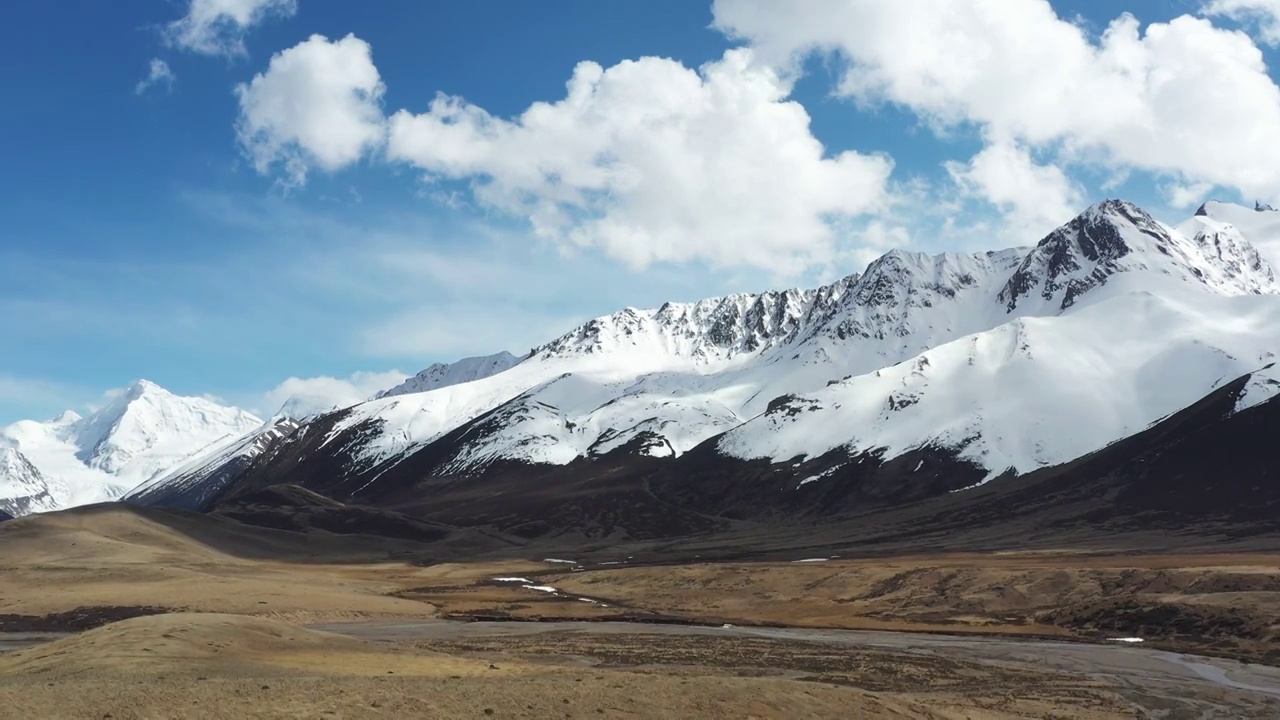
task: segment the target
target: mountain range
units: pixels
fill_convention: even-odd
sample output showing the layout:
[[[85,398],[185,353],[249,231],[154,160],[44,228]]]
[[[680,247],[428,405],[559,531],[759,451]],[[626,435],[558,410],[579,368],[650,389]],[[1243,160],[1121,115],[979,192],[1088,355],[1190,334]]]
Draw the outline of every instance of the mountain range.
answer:
[[[721,523],[780,514],[832,516],[944,497],[981,496],[985,484],[1003,488],[1117,447],[1231,387],[1220,421],[1272,402],[1280,383],[1273,364],[1280,341],[1280,286],[1271,262],[1280,262],[1280,212],[1211,201],[1178,226],[1164,225],[1130,202],[1100,202],[1029,247],[966,254],[890,252],[857,273],[817,288],[734,295],[644,310],[631,308],[590,321],[520,357],[505,353],[434,366],[354,407],[264,423],[249,414],[139,383],[90,417],[17,424],[0,432],[0,509],[16,515],[107,499],[208,511],[279,485],[298,486],[341,503],[379,507],[434,521],[495,527],[525,537],[569,531],[595,537],[693,532]]]
[[[0,509],[17,515],[116,499],[132,488],[163,473],[206,446],[240,436],[260,426],[262,421],[249,413],[201,398],[179,397],[144,379],[119,392],[104,406],[84,418],[69,411],[48,422],[22,421],[0,429]]]

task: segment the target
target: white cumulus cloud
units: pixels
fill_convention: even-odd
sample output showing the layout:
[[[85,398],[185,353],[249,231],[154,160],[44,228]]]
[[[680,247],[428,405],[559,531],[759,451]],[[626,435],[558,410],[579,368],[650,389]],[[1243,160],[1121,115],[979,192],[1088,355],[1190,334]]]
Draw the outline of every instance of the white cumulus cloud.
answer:
[[[964,195],[981,199],[994,205],[1002,211],[1006,224],[1005,239],[1014,244],[1024,244],[1040,238],[1078,213],[1083,203],[1083,193],[1061,168],[1051,164],[1038,164],[1026,148],[1009,141],[996,141],[989,144],[967,163],[949,162],[945,167]]]
[[[384,372],[359,371],[346,378],[324,376],[307,378],[290,377],[275,388],[265,394],[266,412],[285,411],[289,416],[299,418],[350,406],[364,401],[379,392],[403,382],[408,376],[398,371],[393,370]]]
[[[1169,204],[1174,208],[1183,209],[1199,204],[1214,189],[1210,183],[1174,184],[1164,185],[1161,190]]]
[[[891,159],[849,151],[831,155],[811,132],[805,107],[788,99],[790,84],[768,67],[753,63],[750,51],[739,49],[695,71],[671,59],[646,57],[605,68],[591,61],[578,64],[561,101],[535,103],[516,118],[499,118],[459,97],[438,95],[423,114],[400,110],[389,119],[388,157],[410,163],[437,178],[469,181],[479,203],[530,218],[535,234],[570,247],[594,247],[637,268],[659,261],[705,261],[717,266],[750,265],[788,272],[830,259],[836,234],[831,222],[872,212],[885,202]]]
[[[351,34],[334,42],[321,35],[312,35],[309,39],[272,57],[267,70],[235,89],[241,106],[236,135],[258,172],[266,173],[281,165],[292,184],[304,183],[308,169],[314,165],[331,172],[352,164],[383,142],[385,121],[380,104],[385,89],[367,43]]]
[[[163,85],[170,89],[177,78],[167,63],[161,59],[155,58],[150,61],[148,76],[135,85],[135,94],[142,95],[154,86]]]
[[[1096,38],[1076,23],[1059,17],[1047,0],[798,0],[784,4],[770,0],[715,0],[715,26],[748,42],[761,60],[794,73],[798,60],[813,53],[831,54],[847,63],[838,92],[868,106],[886,102],[910,109],[936,129],[977,125],[991,136],[1058,153],[1059,160],[1115,170],[1137,169],[1186,185],[1205,183],[1233,188],[1250,197],[1280,197],[1280,90],[1269,76],[1261,51],[1247,35],[1214,26],[1208,19],[1188,15],[1144,27],[1133,15],[1121,14]],[[1226,6],[1263,6],[1259,1]]]
[[[296,0],[190,0],[186,15],[165,26],[165,39],[175,47],[206,55],[236,56],[245,54],[244,37],[247,31],[272,15],[288,17],[294,15],[297,9]]]

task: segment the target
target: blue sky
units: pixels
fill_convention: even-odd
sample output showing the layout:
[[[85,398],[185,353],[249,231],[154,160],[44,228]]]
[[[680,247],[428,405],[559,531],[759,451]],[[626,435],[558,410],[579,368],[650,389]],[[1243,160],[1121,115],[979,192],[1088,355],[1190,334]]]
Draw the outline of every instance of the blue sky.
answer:
[[[94,406],[110,390],[143,376],[182,394],[209,394],[267,414],[292,391],[356,397],[433,362],[506,349],[519,353],[599,313],[729,292],[818,283],[854,271],[891,246],[937,252],[1026,245],[1094,200],[1123,195],[1172,222],[1205,197],[1273,200],[1278,193],[1280,104],[1274,82],[1279,4],[1269,0],[1030,0],[942,4],[836,0],[785,5],[754,0],[595,0],[353,3],[337,0],[186,0],[79,3],[13,0],[0,9],[5,98],[0,247],[0,423]],[[1136,17],[1131,42],[1111,26],[1124,11]],[[571,76],[580,78],[580,103],[564,103]],[[541,119],[521,115],[535,103],[551,103]],[[929,36],[950,27],[958,46]],[[906,27],[905,40],[877,42]]]

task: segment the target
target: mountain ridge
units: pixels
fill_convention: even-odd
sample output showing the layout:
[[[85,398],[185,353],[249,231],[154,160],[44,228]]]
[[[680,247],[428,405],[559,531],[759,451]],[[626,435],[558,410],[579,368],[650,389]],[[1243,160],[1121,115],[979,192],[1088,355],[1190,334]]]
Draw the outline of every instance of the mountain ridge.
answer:
[[[246,489],[287,482],[346,501],[368,497],[417,506],[417,494],[520,472],[550,479],[591,463],[629,467],[635,457],[663,465],[696,451],[705,476],[736,467],[804,500],[850,482],[866,488],[861,501],[876,502],[949,492],[1067,462],[1158,422],[1226,382],[1272,362],[1280,333],[1280,290],[1267,257],[1226,216],[1240,210],[1212,204],[1176,227],[1160,223],[1132,203],[1110,200],[1095,204],[1031,246],[984,252],[928,254],[893,249],[858,272],[816,288],[736,294],[644,310],[629,308],[593,319],[519,357],[506,352],[435,365],[366,401],[283,426],[272,423],[217,438],[153,473],[126,496],[130,501],[202,506]],[[1259,371],[1245,394],[1261,403],[1275,394],[1280,382]],[[95,444],[84,453],[110,468],[127,457]]]
[[[630,308],[589,321],[540,347],[516,364],[476,380],[374,399],[328,416],[254,462],[245,475],[254,486],[315,477],[315,491],[415,503],[414,493],[519,471],[553,478],[556,470],[638,454],[663,462],[697,449],[712,464],[761,468],[774,482],[806,495],[864,476],[874,498],[915,497],[881,482],[920,484],[926,493],[948,492],[1066,462],[1135,432],[1193,402],[1221,383],[1267,364],[1280,333],[1280,299],[1273,269],[1243,234],[1205,215],[1177,227],[1165,225],[1130,203],[1104,200],[1026,249],[932,255],[893,250],[857,273],[820,288],[733,295],[645,310]]]
[[[442,387],[482,379],[509,369],[528,357],[517,357],[506,350],[492,355],[470,357],[451,363],[435,363],[396,386],[377,393],[369,399],[374,400],[401,395],[428,391]]]

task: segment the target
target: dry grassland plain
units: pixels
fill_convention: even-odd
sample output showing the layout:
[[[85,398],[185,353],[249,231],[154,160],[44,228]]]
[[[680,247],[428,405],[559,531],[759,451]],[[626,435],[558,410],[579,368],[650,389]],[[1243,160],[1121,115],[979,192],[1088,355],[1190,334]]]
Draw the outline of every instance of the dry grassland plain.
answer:
[[[990,636],[1094,640],[1137,634],[1158,648],[1276,664],[1280,590],[1280,557],[1265,554],[1191,555],[1054,553],[926,556],[793,562],[629,566],[551,563],[535,558],[480,563],[419,565],[391,559],[403,550],[389,541],[351,536],[285,533],[192,517],[170,517],[122,508],[98,508],[15,521],[0,528],[0,631],[83,631],[0,656],[0,717],[137,718],[166,717],[840,717],[966,718],[1061,717],[1280,717],[1280,673],[1223,659],[1227,683],[1192,683],[1198,675],[1135,648],[1061,651],[1021,639],[993,645]],[[805,636],[685,633],[671,622],[966,634],[974,643],[887,633],[860,644],[826,642]],[[596,631],[553,621],[626,620],[625,631]],[[498,620],[502,623],[449,623],[450,619]],[[459,629],[422,633],[424,625]]]

